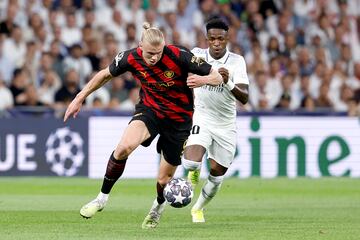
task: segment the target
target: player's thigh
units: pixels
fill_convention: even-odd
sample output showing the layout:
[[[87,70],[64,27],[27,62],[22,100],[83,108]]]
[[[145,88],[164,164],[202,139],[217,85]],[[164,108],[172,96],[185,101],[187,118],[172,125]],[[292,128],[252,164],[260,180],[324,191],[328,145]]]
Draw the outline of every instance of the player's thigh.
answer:
[[[123,155],[124,150],[128,155],[143,142],[150,137],[150,134],[144,122],[139,120],[135,120],[131,122],[130,122],[126,129],[125,130],[120,141],[117,146],[115,152],[115,157],[118,155]]]
[[[186,143],[185,157],[194,157],[195,153],[198,158],[200,154],[201,156],[205,153],[201,151],[204,149],[206,150],[211,145],[212,139],[211,133],[210,130],[205,122],[198,121],[194,121],[194,123],[190,132],[190,135],[187,140]],[[204,148],[196,147],[191,147],[194,146],[201,146]],[[186,150],[190,148],[192,150]],[[189,156],[187,155],[192,154]],[[186,158],[189,159],[191,158]]]
[[[220,134],[214,134],[213,136],[214,140],[209,148],[208,153],[209,158],[211,158],[221,165],[227,168],[229,168],[234,158],[236,147],[236,131],[234,130],[227,130],[229,131],[224,131]]]
[[[165,160],[173,166],[177,166],[181,164],[181,157],[185,148],[185,144],[188,138],[191,127],[191,122],[187,123],[177,123],[176,126],[169,126],[171,125],[166,126],[161,129],[160,136],[157,145],[157,150],[160,154],[162,152]]]

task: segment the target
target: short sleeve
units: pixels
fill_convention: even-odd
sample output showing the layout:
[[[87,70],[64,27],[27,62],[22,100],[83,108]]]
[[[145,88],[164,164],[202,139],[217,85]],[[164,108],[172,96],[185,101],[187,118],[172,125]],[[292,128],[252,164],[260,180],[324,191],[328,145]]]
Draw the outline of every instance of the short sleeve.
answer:
[[[249,84],[249,80],[248,79],[246,65],[245,61],[243,57],[239,56],[237,63],[237,67],[235,67],[233,75],[233,80],[235,84]]]
[[[109,70],[112,76],[115,77],[120,75],[124,73],[129,70],[128,55],[129,57],[130,51],[129,49],[128,51],[124,51],[117,54],[114,59],[112,63],[109,66]]]
[[[181,48],[180,53],[180,59],[187,67],[189,72],[202,76],[207,75],[210,73],[212,66],[206,62],[203,58],[198,57],[192,54],[189,50]]]

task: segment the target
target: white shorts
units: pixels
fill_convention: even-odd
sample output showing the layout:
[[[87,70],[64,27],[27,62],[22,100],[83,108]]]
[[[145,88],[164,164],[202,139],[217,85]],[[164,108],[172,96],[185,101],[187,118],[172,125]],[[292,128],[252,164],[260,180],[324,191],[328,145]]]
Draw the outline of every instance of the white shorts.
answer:
[[[227,168],[229,168],[234,158],[236,147],[236,128],[235,124],[226,127],[213,123],[206,121],[200,119],[199,115],[194,115],[193,120],[193,126],[189,137],[186,146],[195,145],[200,145],[204,147],[207,151],[208,157],[214,160],[221,165]]]

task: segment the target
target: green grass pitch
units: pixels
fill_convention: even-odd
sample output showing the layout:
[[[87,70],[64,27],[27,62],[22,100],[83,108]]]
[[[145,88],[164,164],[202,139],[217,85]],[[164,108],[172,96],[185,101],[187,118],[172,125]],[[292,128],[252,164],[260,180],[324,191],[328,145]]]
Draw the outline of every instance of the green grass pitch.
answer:
[[[82,178],[0,178],[0,240],[37,239],[145,239],[202,239],[207,240],[248,239],[265,240],[312,239],[360,240],[360,179],[336,178],[310,179],[303,178],[293,179],[278,178],[274,179],[226,179],[221,190],[217,196],[207,207],[205,214],[206,224],[193,224],[189,213],[190,207],[175,209],[167,206],[158,228],[153,230],[141,230],[141,224],[150,207],[155,195],[155,180],[121,180],[116,184],[107,206],[104,211],[87,220],[80,217],[79,208],[97,195],[101,181]],[[197,197],[200,189],[195,192]]]

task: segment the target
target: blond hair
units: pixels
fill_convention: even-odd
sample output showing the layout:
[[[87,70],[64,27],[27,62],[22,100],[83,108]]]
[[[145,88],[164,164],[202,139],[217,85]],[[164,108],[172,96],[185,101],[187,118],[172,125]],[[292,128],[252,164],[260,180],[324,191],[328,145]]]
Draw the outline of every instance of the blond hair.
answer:
[[[162,32],[157,28],[153,27],[151,27],[150,23],[146,22],[144,22],[143,25],[143,29],[144,29],[142,33],[141,40],[143,42],[145,41],[153,45],[159,45],[165,42],[164,37],[164,36]]]

